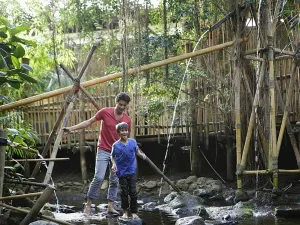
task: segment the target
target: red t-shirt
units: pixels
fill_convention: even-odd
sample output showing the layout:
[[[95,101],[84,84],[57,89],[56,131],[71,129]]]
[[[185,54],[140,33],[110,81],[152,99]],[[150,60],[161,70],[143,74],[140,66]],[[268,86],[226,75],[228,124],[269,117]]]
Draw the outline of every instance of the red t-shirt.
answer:
[[[104,108],[98,111],[95,116],[97,120],[102,120],[102,125],[100,129],[100,132],[98,144],[98,148],[106,151],[111,152],[113,143],[118,140],[119,140],[120,136],[118,134],[116,130],[116,125],[121,122],[126,122],[128,125],[128,129],[130,132],[131,125],[131,121],[129,116],[125,113],[123,113],[123,116],[118,122],[115,118],[114,112],[114,108],[112,107],[108,107],[110,108]]]

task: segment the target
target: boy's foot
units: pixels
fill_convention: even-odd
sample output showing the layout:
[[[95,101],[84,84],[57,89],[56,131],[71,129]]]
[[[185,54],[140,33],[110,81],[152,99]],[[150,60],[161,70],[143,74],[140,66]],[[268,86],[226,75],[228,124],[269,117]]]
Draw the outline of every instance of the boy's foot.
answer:
[[[124,211],[122,217],[120,218],[124,219],[128,219],[129,217],[128,212],[129,214],[128,210],[122,210]]]
[[[137,214],[136,213],[132,213],[132,218],[135,219],[139,218]]]
[[[91,212],[91,206],[87,204],[86,204],[83,212],[85,216],[90,216]]]

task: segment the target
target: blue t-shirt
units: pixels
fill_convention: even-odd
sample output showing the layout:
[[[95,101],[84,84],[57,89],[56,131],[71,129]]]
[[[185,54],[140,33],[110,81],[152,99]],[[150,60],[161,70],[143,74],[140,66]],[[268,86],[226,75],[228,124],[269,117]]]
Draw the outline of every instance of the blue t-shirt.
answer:
[[[112,154],[111,152],[112,157],[114,157],[116,163],[117,169],[117,176],[120,177],[124,175],[132,174],[136,173],[136,152],[137,152],[139,148],[138,148],[136,140],[131,138],[128,138],[128,142],[125,144],[123,143],[119,140],[114,143],[112,147]]]

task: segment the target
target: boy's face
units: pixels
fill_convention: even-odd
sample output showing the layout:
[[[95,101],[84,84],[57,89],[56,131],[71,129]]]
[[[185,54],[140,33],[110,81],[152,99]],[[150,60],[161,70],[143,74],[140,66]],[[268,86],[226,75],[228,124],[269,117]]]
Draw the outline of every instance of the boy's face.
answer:
[[[119,134],[121,138],[121,139],[125,139],[125,141],[128,137],[128,129],[124,128],[122,128],[121,130],[120,128]]]

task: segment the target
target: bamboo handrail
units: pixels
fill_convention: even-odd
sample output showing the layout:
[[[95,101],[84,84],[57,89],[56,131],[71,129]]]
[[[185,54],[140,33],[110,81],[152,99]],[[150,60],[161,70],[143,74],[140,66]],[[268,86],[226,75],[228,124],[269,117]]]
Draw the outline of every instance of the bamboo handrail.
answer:
[[[25,198],[30,197],[40,196],[43,192],[35,192],[37,193],[33,193],[18,195],[10,196],[0,197],[0,201],[9,200],[17,199],[21,198]]]
[[[150,70],[158,67],[173,63],[187,59],[193,57],[205,54],[212,52],[232,46],[236,41],[230,41],[224,43],[189,53],[184,54],[160,61],[134,68],[128,70],[128,75],[133,75],[139,72]],[[52,91],[34,96],[28,98],[22,99],[13,103],[7,104],[0,106],[0,111],[2,111],[16,108],[17,107],[28,104],[48,98],[63,94],[71,90],[73,86],[70,86],[63,88]],[[87,87],[92,86],[122,77],[124,73],[120,72],[112,74],[95,79],[84,82],[81,84],[83,87]],[[249,38],[244,38],[237,40],[240,42],[246,42]]]
[[[44,158],[42,159],[21,159],[7,160],[5,161],[12,162],[16,162],[14,161],[21,162],[35,162],[50,161],[61,161],[70,160],[70,158]]]

